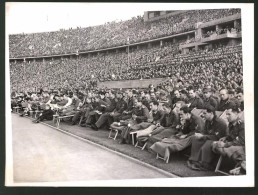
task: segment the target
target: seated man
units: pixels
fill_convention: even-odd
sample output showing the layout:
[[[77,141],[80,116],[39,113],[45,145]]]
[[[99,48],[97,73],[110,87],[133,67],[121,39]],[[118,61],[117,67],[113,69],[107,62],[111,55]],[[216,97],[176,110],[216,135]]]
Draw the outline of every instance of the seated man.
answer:
[[[163,109],[165,112],[166,113],[165,116],[161,122],[161,127],[165,127],[162,129],[158,129],[161,131],[154,131],[150,134],[148,139],[147,146],[148,148],[156,142],[160,141],[165,138],[167,138],[178,133],[178,128],[180,124],[179,115],[180,108],[184,106],[186,104],[182,101],[178,101],[179,102],[176,102],[173,111],[171,108],[169,104],[163,104]]]
[[[122,117],[125,112],[127,108],[127,104],[123,98],[123,96],[121,92],[117,92],[116,95],[116,106],[114,110],[109,114],[111,116],[107,119],[109,120],[109,124],[111,124],[115,121],[126,120],[123,118]],[[130,112],[127,112],[125,113],[129,113]],[[128,117],[132,118],[130,116]],[[130,115],[132,114],[128,114]],[[127,120],[127,117],[126,118]]]
[[[79,118],[82,117],[81,121],[85,121],[83,120],[88,117],[89,112],[93,110],[93,108],[92,103],[90,98],[86,98],[86,99],[82,106],[81,106],[79,111],[75,113],[72,119],[72,125],[75,125],[78,121]]]
[[[219,104],[218,107],[218,111],[224,111],[228,109],[233,109],[231,108],[235,107],[235,103],[229,98],[229,94],[227,89],[221,89],[220,91],[220,95],[221,99]]]
[[[132,126],[138,124],[142,122],[146,122],[150,117],[148,108],[144,105],[143,105],[141,101],[142,99],[140,98],[136,99],[135,97],[134,102],[135,107],[132,114],[132,118],[127,120],[124,122],[122,121],[124,125],[130,124],[130,126]],[[122,144],[126,142],[126,141],[129,142],[129,134],[131,130],[132,129],[126,128],[124,128],[121,134],[121,139],[119,143]],[[115,123],[113,123],[113,126],[117,124]]]
[[[93,128],[97,130],[98,129],[105,124],[107,124],[108,126],[111,124],[107,123],[111,120],[108,118],[112,118],[111,114],[114,110],[116,107],[116,103],[117,103],[115,99],[115,95],[113,93],[109,93],[110,103],[110,105],[104,109],[104,113],[100,116],[96,123],[92,125],[92,129]]]
[[[113,118],[115,122],[117,122],[121,120],[123,120],[130,119],[132,115],[134,103],[133,98],[134,100],[133,95],[133,94],[132,90],[128,90],[126,91],[127,93],[127,106],[125,110],[123,110],[122,114],[118,115],[113,115]]]
[[[210,106],[214,107],[215,109],[216,110],[217,110],[218,104],[217,100],[213,97],[212,98],[212,93],[210,88],[205,88],[203,89],[204,99],[204,103],[203,105],[204,109]]]
[[[221,155],[226,156],[233,160],[237,163],[240,164],[244,161],[245,161],[245,127],[244,122],[242,122],[239,118],[239,109],[240,108],[236,107],[235,108],[227,110],[226,113],[229,123],[228,128],[229,126],[229,135],[226,136],[222,138],[218,141],[214,142],[213,143],[212,147],[214,152]]]
[[[74,115],[75,113],[79,112],[81,105],[82,107],[82,103],[81,101],[76,94],[73,94],[72,101],[71,105],[67,107],[62,110],[62,115],[66,116],[70,115]]]
[[[180,130],[179,134],[173,135],[169,138],[164,138],[161,142],[157,142],[150,147],[150,149],[156,153],[160,154],[162,156],[167,160],[172,152],[176,152],[181,151],[190,146],[192,142],[192,138],[195,132],[200,132],[204,129],[204,124],[202,120],[199,116],[193,115],[191,114],[190,110],[187,106],[183,106],[185,107],[180,108],[180,114],[179,112],[181,127],[179,128]]]
[[[195,94],[197,93],[195,91],[193,88],[189,88],[189,90],[188,94],[190,98],[189,97],[187,104],[188,102],[189,107],[191,110],[195,108],[200,109],[204,108],[203,107],[203,100]]]
[[[110,101],[106,96],[105,98],[105,93],[101,91],[100,91],[96,97],[95,96],[95,100],[97,104],[97,106],[94,110],[90,112],[88,117],[86,121],[86,124],[92,125],[91,126],[94,130],[98,130],[94,125],[102,114],[105,112],[105,108],[109,106],[111,102]]]
[[[207,169],[211,170],[214,168],[212,164],[214,159],[214,154],[212,151],[212,145],[213,141],[217,141],[221,138],[225,136],[227,131],[227,125],[225,121],[223,119],[219,118],[215,115],[215,111],[214,107],[210,106],[208,106],[203,112],[202,114],[206,121],[205,122],[204,131],[200,133],[195,133],[195,135],[192,140],[191,153],[190,157],[188,162],[187,162],[189,167],[196,170],[203,169]]]
[[[43,111],[44,112],[40,114],[38,118],[33,121],[35,123],[39,123],[39,121],[47,120],[51,120],[53,119],[54,111],[52,110],[51,109],[49,105],[46,105],[46,109]]]
[[[157,101],[154,101],[150,102],[150,107],[151,109],[150,114],[150,118],[146,121],[148,122],[142,122],[138,124],[131,126],[131,129],[134,130],[142,130],[147,128],[152,125],[160,124],[162,119],[163,119],[165,113],[161,110],[158,110],[159,103]]]

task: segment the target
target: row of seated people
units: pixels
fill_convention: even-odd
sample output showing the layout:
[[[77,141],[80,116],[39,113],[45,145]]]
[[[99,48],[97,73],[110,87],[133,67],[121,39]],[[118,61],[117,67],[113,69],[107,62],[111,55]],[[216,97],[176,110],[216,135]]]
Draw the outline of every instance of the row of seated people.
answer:
[[[186,12],[154,21],[148,23],[144,22],[143,16],[138,16],[126,21],[110,22],[103,25],[81,28],[40,33],[25,34],[9,35],[10,57],[22,57],[61,54],[74,53],[77,51],[85,51],[118,46],[149,40],[166,36],[194,30],[196,22],[205,22],[240,13],[241,9],[207,9],[205,10],[189,10]]]
[[[226,88],[219,91],[220,99],[213,93],[210,87],[203,89],[203,94],[199,93],[193,88],[189,88],[188,91],[175,89],[170,92],[158,91],[151,85],[148,91],[140,90],[112,91],[114,90],[100,91],[89,91],[86,96],[73,94],[71,99],[66,93],[63,96],[52,94],[48,97],[48,93],[39,94],[41,101],[35,95],[31,97],[40,107],[44,108],[44,112],[33,121],[38,122],[44,119],[52,119],[54,112],[53,110],[58,110],[59,115],[64,115],[71,116],[71,125],[78,123],[80,118],[81,126],[90,126],[93,130],[97,130],[103,126],[120,129],[121,133],[121,138],[119,143],[130,143],[131,139],[130,133],[134,132],[138,141],[146,143],[149,150],[160,155],[167,161],[172,153],[181,151],[187,148],[191,147],[191,154],[187,165],[194,170],[207,170],[214,169],[214,159],[217,153],[227,156],[235,161],[239,166],[245,162],[244,141],[244,123],[240,113],[243,114],[243,93],[240,89],[231,97]],[[198,114],[194,114],[194,110],[199,108],[203,109],[203,118]],[[221,118],[222,113],[225,113],[224,119]],[[29,110],[23,110],[28,113]]]
[[[227,27],[223,29],[219,29],[215,31],[210,30],[212,31],[206,31],[208,32],[203,34],[203,38],[210,37],[210,36],[219,35],[227,33],[231,33],[233,34],[239,32],[241,32],[241,29],[239,28],[231,28]]]
[[[214,89],[226,88],[235,88],[243,86],[242,72],[243,74],[242,61],[242,50],[241,45],[222,47],[218,47],[217,49],[197,51],[189,54],[179,54],[173,55],[169,52],[173,52],[173,44],[158,50],[155,56],[150,57],[152,49],[140,50],[138,55],[135,49],[130,60],[130,66],[128,66],[128,56],[125,52],[104,54],[88,57],[79,57],[78,59],[70,58],[57,59],[52,61],[45,60],[44,62],[40,61],[34,61],[22,63],[19,62],[10,64],[10,71],[11,83],[14,88],[21,90],[27,90],[32,91],[35,87],[40,88],[47,86],[54,88],[58,87],[60,82],[76,88],[87,85],[91,82],[96,81],[119,80],[148,79],[164,77],[168,77],[179,72],[182,78],[180,79],[188,82],[184,84],[194,85],[204,87],[205,84],[213,85]],[[141,61],[145,61],[150,58],[152,61],[141,64],[134,64],[134,62]],[[167,51],[166,55],[162,53]],[[22,82],[26,79],[26,83]],[[50,78],[56,78],[53,80]]]

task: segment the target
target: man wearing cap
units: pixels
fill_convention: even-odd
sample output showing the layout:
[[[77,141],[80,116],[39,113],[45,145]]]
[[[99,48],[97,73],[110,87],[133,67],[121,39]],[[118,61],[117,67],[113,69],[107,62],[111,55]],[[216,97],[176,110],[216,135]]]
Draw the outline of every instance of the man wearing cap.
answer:
[[[211,162],[212,163],[215,157],[212,151],[212,145],[213,141],[217,141],[221,138],[225,136],[227,131],[227,126],[226,121],[216,116],[214,107],[208,105],[204,110],[202,114],[205,119],[205,122],[204,131],[199,133],[195,133],[195,135],[192,139],[191,151],[191,155],[187,163],[190,168],[198,170],[202,168],[208,169],[212,168]]]
[[[204,97],[203,101],[203,105],[204,109],[205,109],[211,106],[216,110],[217,110],[218,103],[217,102],[212,96],[211,88],[204,88],[203,91],[203,95],[204,93],[203,97]]]
[[[227,119],[229,122],[228,129],[229,127],[229,133],[227,136],[223,137],[218,141],[213,142],[212,147],[214,152],[228,157],[238,163],[240,163],[245,160],[245,126],[243,121],[239,119],[239,108],[237,107],[232,108],[234,109],[230,109],[226,111]]]

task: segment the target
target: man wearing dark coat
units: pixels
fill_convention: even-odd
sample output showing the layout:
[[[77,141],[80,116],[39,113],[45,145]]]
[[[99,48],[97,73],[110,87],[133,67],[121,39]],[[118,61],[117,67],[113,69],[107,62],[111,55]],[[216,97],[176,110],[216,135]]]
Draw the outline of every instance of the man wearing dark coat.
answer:
[[[46,105],[46,107],[44,111],[42,111],[44,112],[40,114],[38,118],[33,121],[35,123],[39,123],[40,121],[47,120],[51,120],[53,119],[54,111],[50,109],[50,106],[48,105]]]
[[[128,90],[127,93],[128,98],[127,107],[122,113],[121,115],[115,116],[114,117],[114,121],[125,120],[131,118],[133,110],[134,103],[133,100],[134,102],[133,94],[132,90]]]
[[[212,151],[212,145],[213,141],[217,141],[221,138],[225,136],[227,131],[227,126],[226,121],[216,116],[214,107],[210,106],[203,111],[203,116],[206,120],[205,122],[204,131],[200,133],[195,133],[195,135],[192,140],[191,153],[190,157],[187,163],[189,167],[193,169],[198,170],[202,168],[207,169],[211,169],[213,168],[211,164],[213,162],[215,155]]]
[[[228,91],[227,89],[222,89],[221,91],[220,89],[220,94],[221,100],[218,107],[218,111],[224,111],[228,109],[233,109],[231,108],[235,107],[235,103],[234,102],[230,100],[229,96]]]
[[[204,88],[203,91],[204,96],[203,103],[203,108],[205,109],[211,106],[215,108],[215,110],[217,110],[218,104],[217,100],[213,97],[212,98],[212,93],[210,88]]]
[[[190,110],[187,106],[183,106],[185,107],[180,108],[180,112],[179,117],[180,115],[180,121],[181,125],[179,134],[173,135],[169,138],[164,138],[162,141],[154,143],[150,148],[152,150],[162,156],[163,156],[166,161],[169,159],[170,153],[181,151],[190,146],[192,142],[192,136],[193,138],[195,132],[202,132],[204,127],[204,123],[202,119],[199,116],[191,114]]]
[[[102,114],[97,121],[92,127],[96,129],[98,129],[105,124],[107,124],[109,120],[110,116],[111,117],[110,115],[116,107],[117,102],[115,100],[115,95],[112,93],[111,92],[109,96],[110,100],[110,104],[109,106],[105,108],[105,113]],[[110,125],[109,123],[108,126]]]
[[[189,107],[191,110],[195,108],[200,109],[204,108],[203,107],[203,100],[199,97],[197,96],[195,91],[193,90],[195,89],[190,89],[188,93],[190,98],[189,98],[187,103],[189,104]]]
[[[160,131],[153,131],[150,135],[148,139],[147,146],[148,148],[156,142],[160,141],[165,138],[167,138],[179,132],[178,131],[177,127],[180,125],[179,112],[181,107],[185,105],[186,104],[182,101],[178,101],[175,105],[174,109],[171,109],[169,104],[163,104],[163,110],[165,110],[165,116],[164,116],[162,121],[161,122],[161,127],[165,127],[163,129],[159,128]]]
[[[228,128],[229,126],[229,134],[218,141],[213,143],[212,147],[214,152],[228,157],[238,163],[240,163],[245,160],[245,126],[243,121],[239,119],[239,109],[240,108],[236,107],[235,108],[227,110],[226,113],[229,123]]]

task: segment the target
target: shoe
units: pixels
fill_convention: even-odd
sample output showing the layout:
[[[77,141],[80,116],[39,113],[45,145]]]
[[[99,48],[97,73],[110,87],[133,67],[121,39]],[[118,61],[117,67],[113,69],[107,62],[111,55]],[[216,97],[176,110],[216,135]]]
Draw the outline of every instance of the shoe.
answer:
[[[98,127],[94,124],[92,124],[91,127],[93,130],[98,131]]]
[[[86,123],[83,123],[79,125],[82,127],[86,127]]]
[[[187,166],[193,170],[197,170],[200,171],[200,169],[197,165],[193,163],[188,160],[187,162]]]
[[[23,114],[19,114],[20,117],[23,117],[25,115]]]
[[[35,123],[39,123],[39,121],[38,120],[34,120],[31,122]]]

